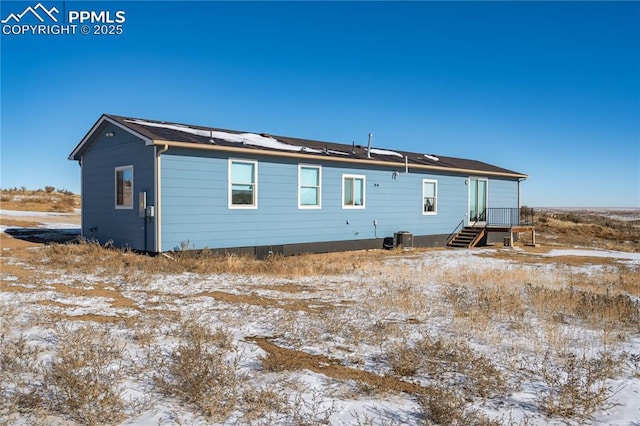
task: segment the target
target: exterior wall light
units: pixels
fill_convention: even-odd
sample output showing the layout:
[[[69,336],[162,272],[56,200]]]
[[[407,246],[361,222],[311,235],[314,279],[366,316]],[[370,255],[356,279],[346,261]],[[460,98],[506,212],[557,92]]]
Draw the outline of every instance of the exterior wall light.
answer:
[[[105,133],[105,136],[110,138],[114,136],[114,132],[109,132]]]

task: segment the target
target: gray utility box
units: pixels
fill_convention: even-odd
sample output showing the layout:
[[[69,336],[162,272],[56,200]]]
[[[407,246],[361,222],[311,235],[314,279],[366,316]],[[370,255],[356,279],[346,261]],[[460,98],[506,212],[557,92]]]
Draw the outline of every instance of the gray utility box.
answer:
[[[395,233],[394,234],[394,238],[396,247],[401,247],[404,249],[413,249],[413,234],[407,231],[400,231]]]

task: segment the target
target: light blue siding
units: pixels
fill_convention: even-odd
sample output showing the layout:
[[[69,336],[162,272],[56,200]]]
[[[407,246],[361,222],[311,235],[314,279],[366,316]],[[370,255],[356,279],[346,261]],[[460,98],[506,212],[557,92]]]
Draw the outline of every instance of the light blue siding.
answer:
[[[468,175],[455,175],[413,170],[405,174],[403,168],[384,168],[368,169],[363,165],[254,156],[231,156],[238,160],[258,160],[258,209],[230,209],[228,205],[228,154],[171,148],[162,157],[161,183],[162,251],[169,251],[188,243],[190,248],[225,248],[382,238],[400,231],[408,231],[417,236],[428,235],[448,235],[467,217],[468,203]],[[298,209],[298,163],[322,166],[322,209]],[[366,175],[366,209],[346,209],[342,207],[342,174]],[[517,207],[517,180],[490,178],[489,183],[489,207]],[[422,179],[432,179],[438,182],[437,215],[422,215]]]
[[[91,146],[82,154],[82,233],[87,238],[95,238],[102,244],[112,241],[114,245],[140,250],[154,250],[154,223],[147,223],[145,232],[145,219],[139,217],[138,206],[138,192],[147,191],[148,204],[154,204],[154,147],[146,146],[143,141],[117,127],[105,122],[95,133]],[[133,165],[133,209],[115,209],[115,167]],[[114,136],[109,138],[104,135],[108,132],[113,132]]]
[[[488,208],[518,208],[518,180],[490,179],[489,181],[488,196]]]

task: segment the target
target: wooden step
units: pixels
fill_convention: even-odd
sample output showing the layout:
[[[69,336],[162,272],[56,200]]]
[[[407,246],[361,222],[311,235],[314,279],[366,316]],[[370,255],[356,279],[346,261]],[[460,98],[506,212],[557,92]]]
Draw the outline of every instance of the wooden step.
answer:
[[[475,246],[481,239],[485,232],[485,228],[473,227],[465,227],[450,241],[448,245],[452,247],[463,248],[470,248]]]

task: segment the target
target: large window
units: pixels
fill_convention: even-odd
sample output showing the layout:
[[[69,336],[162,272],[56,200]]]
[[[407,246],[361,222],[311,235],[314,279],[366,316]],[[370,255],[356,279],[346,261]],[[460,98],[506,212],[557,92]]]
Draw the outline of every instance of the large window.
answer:
[[[115,167],[115,209],[133,209],[133,165],[128,166]]]
[[[299,165],[298,182],[299,182],[298,203],[299,208],[321,208],[321,166]]]
[[[229,208],[257,208],[257,167],[258,165],[256,161],[240,160],[229,159]]]
[[[437,181],[433,180],[428,180],[424,179],[423,182],[423,215],[433,215],[437,214]]]
[[[365,208],[365,176],[357,175],[343,175],[343,208]]]

